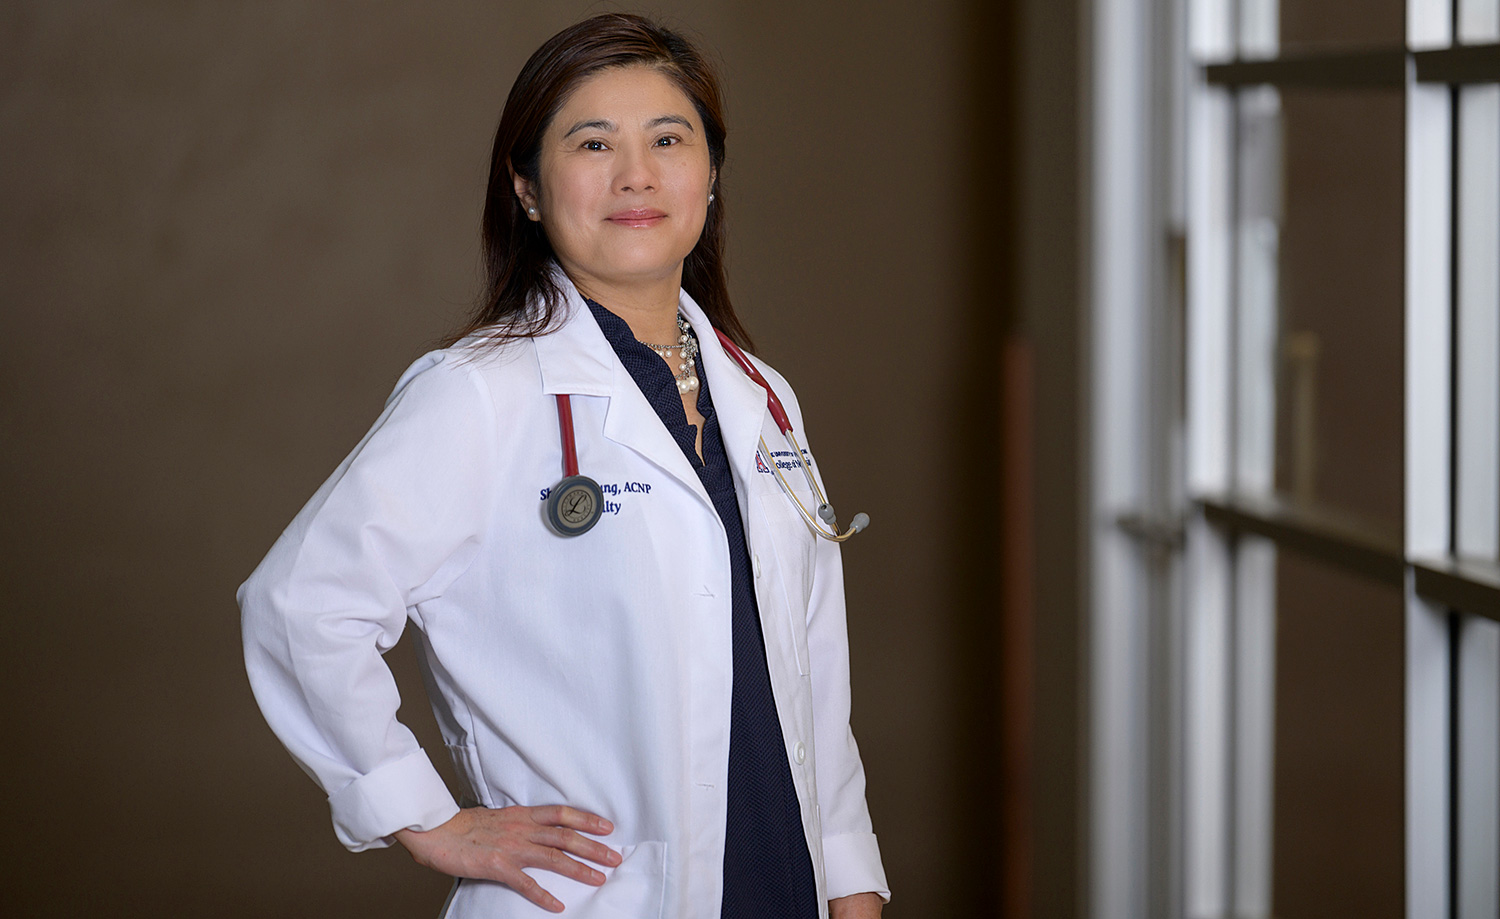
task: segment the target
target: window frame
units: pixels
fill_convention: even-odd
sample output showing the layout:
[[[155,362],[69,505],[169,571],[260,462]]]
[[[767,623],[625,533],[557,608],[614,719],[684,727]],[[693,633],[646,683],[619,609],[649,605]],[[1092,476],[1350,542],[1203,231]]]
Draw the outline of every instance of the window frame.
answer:
[[[1459,742],[1500,705],[1500,667],[1473,666],[1464,623],[1500,620],[1500,552],[1459,553],[1460,490],[1479,491],[1457,461],[1500,435],[1491,400],[1461,416],[1463,399],[1500,377],[1500,343],[1477,358],[1460,336],[1463,268],[1461,95],[1465,87],[1500,82],[1500,35],[1464,43],[1459,0],[1409,0],[1405,46],[1280,55],[1264,33],[1276,5],[1248,0],[1134,0],[1095,6],[1092,138],[1093,494],[1091,913],[1100,917],[1269,915],[1270,868],[1256,851],[1270,844],[1266,802],[1244,786],[1270,780],[1247,748],[1268,730],[1261,686],[1246,611],[1270,601],[1248,585],[1273,571],[1274,561],[1245,546],[1271,545],[1403,590],[1406,597],[1406,915],[1423,919],[1493,915],[1500,887],[1491,858],[1481,878],[1459,843],[1469,838],[1500,840],[1500,822],[1460,837],[1465,790],[1500,784],[1500,762],[1487,748],[1500,742],[1500,723],[1467,749]],[[1237,411],[1235,273],[1235,98],[1256,87],[1401,88],[1406,98],[1405,513],[1401,528],[1384,528],[1235,487]],[[1162,14],[1187,20],[1183,28],[1151,30]],[[1500,503],[1500,478],[1492,475],[1483,502]],[[1495,450],[1478,450],[1478,469],[1500,464]],[[1161,410],[1163,394],[1185,406],[1179,418]],[[1241,42],[1236,33],[1246,22],[1257,23],[1255,41]],[[1173,340],[1172,322],[1185,316],[1183,341]],[[1500,535],[1500,507],[1486,510]],[[1171,164],[1154,175],[1145,163]]]

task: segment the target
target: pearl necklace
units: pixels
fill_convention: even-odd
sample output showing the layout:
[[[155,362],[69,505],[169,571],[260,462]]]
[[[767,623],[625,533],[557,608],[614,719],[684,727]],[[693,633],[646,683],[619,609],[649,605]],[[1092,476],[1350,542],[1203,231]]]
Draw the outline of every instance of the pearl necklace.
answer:
[[[676,318],[679,333],[678,342],[672,345],[663,345],[640,342],[671,363],[674,350],[679,353],[678,371],[675,375],[679,392],[685,394],[698,390],[700,382],[696,372],[696,358],[699,353],[699,346],[695,334],[685,318],[679,313]]]

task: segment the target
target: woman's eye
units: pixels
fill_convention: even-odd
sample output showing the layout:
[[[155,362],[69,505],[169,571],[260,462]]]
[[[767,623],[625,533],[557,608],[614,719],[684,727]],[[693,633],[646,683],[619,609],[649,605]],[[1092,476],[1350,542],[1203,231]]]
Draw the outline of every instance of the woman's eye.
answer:
[[[668,135],[658,138],[654,145],[658,146],[669,146],[679,143],[679,138]]]
[[[605,143],[599,140],[591,140],[583,143],[582,148],[591,151],[602,151],[607,149]]]

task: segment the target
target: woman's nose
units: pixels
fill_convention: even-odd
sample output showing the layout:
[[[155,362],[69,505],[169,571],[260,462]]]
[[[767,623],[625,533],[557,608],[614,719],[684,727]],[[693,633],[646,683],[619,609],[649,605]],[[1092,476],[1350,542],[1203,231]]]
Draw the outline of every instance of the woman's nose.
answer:
[[[623,151],[617,161],[618,169],[616,186],[621,191],[638,191],[655,190],[658,180],[654,162],[647,151],[632,146]]]

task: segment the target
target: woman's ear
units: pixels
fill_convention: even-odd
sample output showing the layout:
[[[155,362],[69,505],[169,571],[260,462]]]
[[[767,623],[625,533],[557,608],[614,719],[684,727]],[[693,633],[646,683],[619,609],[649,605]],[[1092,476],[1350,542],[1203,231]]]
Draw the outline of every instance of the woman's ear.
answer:
[[[527,215],[531,220],[536,221],[541,220],[537,204],[537,199],[531,182],[516,172],[508,162],[507,167],[512,179],[515,193]]]

